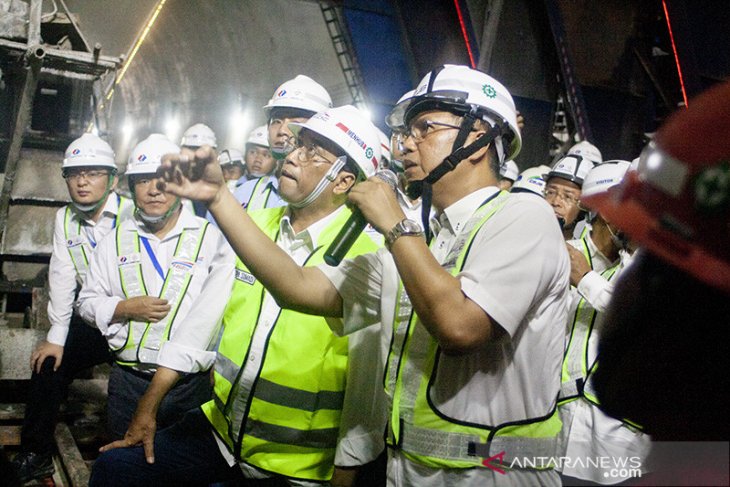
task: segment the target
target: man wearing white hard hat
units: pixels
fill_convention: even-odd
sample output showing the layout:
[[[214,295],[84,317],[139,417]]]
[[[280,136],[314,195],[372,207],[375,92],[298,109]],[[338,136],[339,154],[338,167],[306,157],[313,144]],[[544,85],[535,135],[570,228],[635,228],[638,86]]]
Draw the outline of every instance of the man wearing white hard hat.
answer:
[[[548,467],[534,464],[534,458],[554,455],[561,423],[555,406],[560,384],[569,269],[567,250],[547,202],[532,196],[502,192],[497,188],[500,163],[516,156],[521,144],[514,103],[506,88],[486,74],[464,66],[446,65],[433,70],[420,82],[405,109],[404,167],[410,197],[430,195],[442,225],[429,247],[420,224],[406,218],[390,186],[376,177],[355,186],[348,197],[372,226],[384,235],[387,249],[345,260],[338,266],[301,267],[255,232],[225,191],[216,188],[216,163],[201,153],[190,159],[170,157],[164,164],[168,191],[206,201],[239,257],[284,307],[330,317],[329,325],[343,335],[381,322],[383,342],[389,347],[383,380],[391,408],[386,435],[389,457],[388,480],[391,485],[560,485],[559,476]]]
[[[217,149],[217,139],[213,130],[208,126],[202,123],[196,123],[185,130],[181,139],[180,146],[184,148],[188,148],[193,150],[204,145]],[[186,200],[182,200],[183,204],[192,212],[197,216],[201,216],[205,215],[205,210],[200,204]]]
[[[621,232],[599,212],[589,211],[590,232],[581,239],[567,241],[571,262],[571,298],[566,329],[566,350],[562,368],[559,410],[563,426],[558,456],[574,460],[561,464],[559,470],[568,478],[600,484],[615,484],[628,480],[632,471],[646,473],[646,461],[651,445],[650,437],[642,433],[639,427],[628,418],[622,420],[611,418],[601,410],[593,385],[593,376],[600,366],[597,359],[598,347],[614,285],[630,261],[630,255],[627,241]],[[581,199],[609,192],[610,188],[619,184],[630,167],[629,161],[611,160],[598,165],[589,171],[583,182]],[[631,460],[630,468],[612,470],[604,465],[575,460],[599,457],[610,458],[617,462]]]
[[[245,182],[248,178],[248,173],[244,153],[239,150],[234,148],[222,150],[219,154],[218,159],[229,190],[233,192],[240,183]]]
[[[197,416],[157,436],[154,454],[164,457],[164,465],[146,465],[139,449],[114,452],[97,460],[92,485],[133,485],[141,478],[148,482],[193,483],[197,485],[243,477],[252,481],[265,479],[293,485],[349,484],[354,478],[354,468],[374,460],[383,449],[382,433],[385,423],[382,384],[381,344],[377,326],[344,338],[333,334],[324,318],[282,308],[242,260],[238,261],[233,292],[225,313],[214,373],[214,400],[204,404]],[[351,105],[318,112],[306,122],[289,124],[297,139],[297,147],[286,156],[279,179],[279,189],[289,206],[243,212],[229,193],[226,200],[238,214],[235,227],[262,238],[261,247],[271,246],[299,269],[310,268],[323,262],[325,252],[352,213],[344,204],[353,185],[374,174],[380,161],[380,143],[374,125]],[[378,247],[366,233],[361,233],[348,253],[348,257],[376,251]],[[196,477],[179,476],[188,448],[206,452],[194,460]],[[186,445],[175,444],[174,438],[182,438]],[[279,261],[273,258],[268,265],[275,268]],[[220,169],[215,184],[221,186]],[[225,469],[239,464],[240,470]]]
[[[134,217],[121,224],[101,242],[91,261],[85,282],[79,297],[79,311],[82,317],[101,331],[113,353],[115,362],[110,373],[108,403],[110,432],[115,439],[134,437],[141,430],[153,437],[157,423],[162,428],[174,423],[185,412],[208,400],[210,394],[209,371],[215,359],[214,343],[233,280],[233,255],[226,241],[217,229],[182,206],[180,199],[160,191],[156,174],[162,155],[172,152],[179,153],[179,148],[162,134],[152,134],[132,150],[126,172],[135,207]],[[142,404],[154,403],[150,415],[135,413],[138,401]]]
[[[245,149],[245,156],[247,171],[247,180],[239,179],[234,195],[244,208],[257,209],[282,206],[286,203],[281,199],[278,190],[278,178],[275,172],[277,168],[277,161],[273,156],[270,148],[268,136],[268,128],[265,124],[252,130],[247,139]]]
[[[53,461],[55,419],[61,403],[65,398],[68,385],[79,370],[111,360],[104,338],[96,330],[85,325],[74,310],[76,297],[86,274],[89,260],[97,248],[97,243],[132,213],[133,203],[113,192],[117,182],[117,169],[114,153],[109,145],[98,136],[88,133],[69,144],[62,165],[62,172],[72,203],[57,210],[54,226],[53,245],[49,270],[49,292],[48,315],[51,326],[46,339],[36,347],[31,356],[32,375],[21,436],[21,452],[13,459],[21,481],[50,476],[54,472]]]
[[[546,185],[544,195],[546,200],[552,208],[559,224],[565,240],[572,240],[577,224],[585,217],[585,212],[578,205],[581,195],[581,189],[585,175],[595,166],[593,161],[580,155],[566,155],[558,160],[544,177]]]
[[[235,194],[236,198],[245,209],[257,209],[283,206],[287,203],[279,196],[278,183],[278,174],[274,174],[276,168],[293,149],[295,137],[290,128],[290,123],[302,123],[316,113],[332,107],[332,100],[326,89],[318,83],[307,76],[299,74],[294,78],[285,82],[278,87],[267,104],[263,107],[268,121],[267,126],[268,147],[275,161],[274,167],[269,174],[260,174],[259,178],[245,183],[239,187]]]

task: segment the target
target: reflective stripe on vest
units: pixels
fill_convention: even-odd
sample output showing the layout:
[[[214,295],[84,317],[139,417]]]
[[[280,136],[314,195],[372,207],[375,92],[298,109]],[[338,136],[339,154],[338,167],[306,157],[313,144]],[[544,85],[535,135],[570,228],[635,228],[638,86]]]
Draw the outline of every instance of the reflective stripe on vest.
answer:
[[[261,316],[265,293],[262,285],[239,260],[232,295],[225,313],[223,333],[216,356],[214,399],[202,406],[203,410],[219,436],[236,457],[256,467],[288,477],[324,481],[331,477],[334,467],[334,458],[346,385],[348,338],[334,336],[324,318],[280,309],[276,316]],[[323,262],[323,253],[352,213],[344,207],[318,236],[318,247],[310,253],[303,266],[314,266]],[[275,242],[286,206],[250,212],[250,217]],[[364,232],[348,253],[348,257],[374,251],[378,248]]]
[[[169,339],[173,325],[193,274],[208,224],[206,221],[197,229],[185,229],[178,238],[177,245],[166,275],[159,297],[168,301],[172,308],[165,318],[156,323],[129,321],[127,340],[123,346],[115,350],[117,363],[148,371],[155,366],[160,347]],[[140,238],[137,231],[122,230],[118,228],[116,234],[120,281],[126,299],[148,295],[142,272],[140,253]],[[122,262],[122,260],[134,255],[138,256],[129,263]]]
[[[597,315],[596,310],[582,296],[576,308],[570,335],[562,366],[561,381],[561,389],[559,399],[561,404],[578,398],[584,395],[584,390],[590,372],[588,364],[588,351],[589,341]],[[618,270],[619,264],[618,264],[600,273],[609,282]]]
[[[72,210],[71,205],[67,205],[65,210],[64,219],[64,234],[66,241],[67,248],[76,272],[76,279],[81,285],[88,269],[88,257],[93,250],[86,234],[81,231],[82,225],[82,221],[79,217],[76,225],[73,221],[74,210]],[[131,216],[133,206],[129,199],[116,194],[117,200],[117,212],[112,229],[118,227],[121,222]]]
[[[248,202],[245,206],[246,210],[249,211],[257,210],[266,208],[272,189],[269,184],[269,176],[264,176],[259,178],[253,189]],[[260,192],[260,187],[263,183],[264,187]]]
[[[482,459],[504,451],[506,459],[521,456],[552,456],[556,451],[557,436],[561,424],[555,409],[540,417],[494,426],[467,424],[436,411],[428,396],[430,387],[437,373],[440,348],[423,325],[419,323],[401,282],[394,322],[394,329],[385,377],[387,392],[392,393],[393,401],[387,441],[390,446],[402,448],[404,454],[412,460],[434,468],[469,468],[482,465]],[[456,239],[442,267],[454,276],[461,271],[476,233],[507,201],[509,193],[499,192],[482,204],[471,217]]]

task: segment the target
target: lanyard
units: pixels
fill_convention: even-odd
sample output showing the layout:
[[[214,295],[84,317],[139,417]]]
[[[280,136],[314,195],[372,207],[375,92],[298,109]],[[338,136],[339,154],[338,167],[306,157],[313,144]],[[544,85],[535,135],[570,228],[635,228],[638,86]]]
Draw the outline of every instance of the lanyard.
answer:
[[[141,236],[139,237],[143,244],[147,253],[149,256],[152,263],[161,279],[165,280],[165,275],[157,259],[155,254],[150,245],[148,238]]]

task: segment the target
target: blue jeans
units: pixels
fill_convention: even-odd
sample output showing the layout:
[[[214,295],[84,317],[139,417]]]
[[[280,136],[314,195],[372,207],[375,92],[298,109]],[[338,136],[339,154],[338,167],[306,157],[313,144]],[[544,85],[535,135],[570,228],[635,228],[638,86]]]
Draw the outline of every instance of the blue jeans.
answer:
[[[213,435],[213,429],[200,409],[188,411],[181,421],[157,433],[154,443],[155,464],[147,464],[142,447],[122,448],[109,451],[99,456],[93,467],[89,486],[109,487],[116,486],[124,487],[147,486],[205,486],[218,482],[228,482],[225,486],[244,485],[244,480],[240,468],[236,465],[230,467],[221,454]]]

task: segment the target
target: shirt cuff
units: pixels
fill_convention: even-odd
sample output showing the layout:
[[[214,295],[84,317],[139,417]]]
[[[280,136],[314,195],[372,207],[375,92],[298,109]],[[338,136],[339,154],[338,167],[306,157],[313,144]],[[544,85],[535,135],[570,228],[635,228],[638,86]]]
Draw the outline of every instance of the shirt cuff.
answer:
[[[335,461],[335,465],[339,467],[353,467],[360,466],[375,460],[385,447],[382,431],[353,435],[351,434],[339,440],[336,450]]]
[[[216,357],[216,353],[212,351],[201,350],[172,342],[165,342],[161,347],[158,356],[157,362],[159,366],[163,366],[184,373],[195,373],[208,370],[213,366]]]
[[[590,271],[578,282],[577,289],[581,296],[585,298],[595,308],[597,296],[606,288],[608,281],[596,271]]]
[[[121,297],[113,296],[98,300],[96,309],[93,315],[94,317],[94,325],[101,331],[103,336],[108,336],[108,332],[117,306],[123,299]]]
[[[46,339],[49,343],[64,347],[69,330],[69,326],[53,325],[49,330]]]

